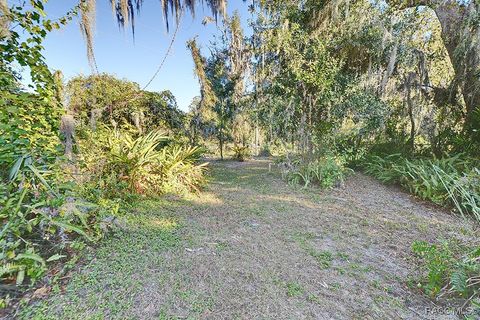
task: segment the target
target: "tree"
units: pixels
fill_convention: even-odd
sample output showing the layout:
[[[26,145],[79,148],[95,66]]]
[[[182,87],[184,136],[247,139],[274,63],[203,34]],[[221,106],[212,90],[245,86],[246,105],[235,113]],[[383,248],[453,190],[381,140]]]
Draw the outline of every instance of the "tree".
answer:
[[[123,79],[119,79],[111,75],[103,73],[98,75],[78,76],[70,80],[66,87],[69,111],[84,125],[88,124],[95,131],[98,122],[115,127],[126,124],[135,126],[139,132],[148,131],[161,128],[165,130],[174,132],[183,131],[183,114],[178,108],[176,100],[171,91],[154,92],[142,91],[137,83]]]
[[[231,79],[230,76],[225,59],[226,55],[219,52],[212,55],[207,64],[206,69],[207,78],[212,82],[212,88],[216,97],[216,102],[212,109],[216,116],[215,126],[216,128],[216,134],[219,141],[219,146],[221,159],[224,160],[224,146],[226,141],[229,137],[234,116],[236,112],[235,95],[236,79]]]
[[[432,9],[435,13],[442,27],[442,39],[455,72],[455,85],[461,89],[466,106],[465,129],[471,131],[477,128],[480,119],[475,118],[480,109],[480,6],[477,1],[435,0],[386,0],[392,7],[399,10],[412,7],[422,6],[426,6]]]
[[[245,78],[248,71],[249,59],[249,52],[241,26],[239,13],[235,12],[233,16],[224,18],[222,27],[219,27],[220,36],[210,47],[211,55],[208,60],[202,56],[195,39],[190,40],[187,45],[190,50],[195,67],[195,72],[200,84],[201,97],[198,105],[194,113],[197,124],[201,124],[198,115],[208,113],[213,114],[212,120],[215,128],[215,133],[219,142],[220,156],[224,159],[224,146],[226,142],[232,135],[234,130],[234,144],[240,142],[241,138],[235,139],[240,136],[239,131],[242,124],[239,119],[246,120],[240,116],[241,110],[240,106],[245,90]]]

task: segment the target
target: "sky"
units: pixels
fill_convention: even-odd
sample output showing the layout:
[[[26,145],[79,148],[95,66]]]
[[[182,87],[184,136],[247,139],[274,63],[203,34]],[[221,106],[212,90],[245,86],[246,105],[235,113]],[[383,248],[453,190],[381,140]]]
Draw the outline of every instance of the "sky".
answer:
[[[120,78],[124,78],[136,82],[142,87],[150,80],[164,57],[176,27],[171,23],[169,32],[167,32],[161,9],[160,0],[144,0],[143,9],[136,18],[134,40],[130,29],[120,30],[112,13],[109,0],[97,0],[97,9],[95,33],[95,56],[99,71],[113,74]],[[199,95],[199,84],[193,73],[193,62],[186,45],[186,41],[198,35],[198,41],[204,53],[208,53],[207,45],[214,39],[217,28],[214,23],[205,26],[201,23],[204,17],[209,15],[209,9],[198,5],[195,19],[188,13],[183,16],[173,48],[159,74],[146,90],[153,91],[170,90],[176,97],[180,109],[187,111],[191,101],[194,97]],[[52,69],[62,71],[66,80],[79,74],[88,75],[92,72],[89,66],[86,54],[86,47],[79,28],[78,20],[74,19],[71,23],[61,29],[48,34],[44,44],[45,49],[44,53],[48,66]],[[78,0],[49,0],[45,8],[49,18],[57,18],[62,16],[78,2]],[[248,28],[247,20],[251,17],[248,11],[248,4],[240,0],[231,0],[228,4],[228,13],[233,13],[236,9],[241,14],[243,27]],[[245,30],[245,34],[250,34],[249,30]]]

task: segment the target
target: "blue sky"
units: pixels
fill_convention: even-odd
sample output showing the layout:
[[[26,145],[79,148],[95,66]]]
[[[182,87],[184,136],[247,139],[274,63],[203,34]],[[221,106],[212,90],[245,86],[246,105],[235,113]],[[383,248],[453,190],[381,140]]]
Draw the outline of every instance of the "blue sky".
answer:
[[[160,0],[145,0],[142,11],[136,20],[136,33],[134,42],[130,30],[120,31],[112,13],[109,0],[97,0],[97,9],[95,35],[95,53],[99,72],[111,73],[121,78],[125,78],[138,83],[143,87],[153,75],[164,56],[174,31],[174,26],[170,25],[170,33],[167,33],[164,20],[161,11]],[[186,41],[198,35],[198,40],[205,53],[209,52],[206,48],[216,32],[216,27],[213,23],[204,27],[201,23],[203,18],[209,14],[209,9],[198,6],[195,20],[188,13],[183,17],[177,37],[172,51],[159,74],[147,89],[151,91],[170,90],[176,96],[179,107],[186,111],[193,97],[199,95],[199,86],[193,72],[193,62],[189,52],[186,47]],[[59,31],[55,31],[48,35],[44,44],[45,50],[44,55],[50,68],[62,71],[66,79],[79,74],[87,75],[91,73],[86,54],[86,48],[76,19]],[[79,0],[50,0],[46,6],[46,11],[49,17],[56,18],[61,16],[76,4]],[[228,10],[231,14],[235,9],[240,12],[245,28],[249,17],[248,4],[240,0],[232,0],[228,5]],[[246,29],[247,34],[251,33]]]

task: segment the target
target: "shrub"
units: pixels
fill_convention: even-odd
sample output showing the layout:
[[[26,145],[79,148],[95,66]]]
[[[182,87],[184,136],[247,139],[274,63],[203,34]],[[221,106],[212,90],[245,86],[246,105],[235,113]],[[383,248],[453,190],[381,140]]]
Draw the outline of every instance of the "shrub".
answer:
[[[233,159],[238,161],[242,162],[249,158],[251,155],[250,148],[247,146],[239,146],[237,145],[233,147],[233,153],[234,151]]]
[[[298,184],[302,184],[306,187],[313,184],[325,189],[331,188],[344,181],[346,176],[351,170],[346,167],[342,158],[328,155],[319,158],[312,161],[306,162],[300,159],[284,163],[285,170],[284,175],[289,182]]]
[[[412,246],[412,250],[420,260],[421,264],[421,269],[425,275],[417,286],[433,297],[437,297],[448,294],[451,295],[457,295],[463,298],[468,302],[480,294],[480,247],[474,248],[466,248],[453,243],[445,242],[438,244],[432,244],[422,241],[415,241]],[[477,305],[477,312],[480,312],[480,305]]]
[[[105,171],[109,174],[115,175],[118,180],[127,182],[130,191],[137,193],[142,193],[155,186],[149,180],[149,176],[153,176],[159,161],[159,154],[156,149],[160,144],[168,139],[160,131],[154,131],[144,135],[142,135],[135,139],[130,134],[125,133],[117,135],[113,133],[111,134],[107,148]]]
[[[261,157],[271,157],[272,155],[272,151],[271,153],[270,146],[268,145],[264,145],[260,150],[259,154],[257,154]]]
[[[100,206],[80,199],[75,196],[75,191],[66,178],[64,170],[57,165],[48,165],[41,161],[35,161],[30,155],[24,155],[17,160],[10,171],[8,182],[0,184],[0,220],[3,226],[0,232],[0,263],[0,279],[7,284],[11,283],[17,286],[28,286],[27,279],[31,286],[44,275],[49,264],[55,261],[68,258],[73,251],[71,246],[72,240],[78,237],[88,241],[97,241],[103,234],[102,221],[110,213]],[[3,295],[0,298],[0,304],[4,304],[8,297]]]
[[[169,192],[182,193],[191,192],[195,192],[199,191],[199,187],[203,186],[206,182],[205,173],[208,163],[198,164],[199,160],[203,153],[203,149],[197,147],[179,146],[168,146],[163,149],[160,159],[160,168],[163,179],[162,182],[162,192]]]

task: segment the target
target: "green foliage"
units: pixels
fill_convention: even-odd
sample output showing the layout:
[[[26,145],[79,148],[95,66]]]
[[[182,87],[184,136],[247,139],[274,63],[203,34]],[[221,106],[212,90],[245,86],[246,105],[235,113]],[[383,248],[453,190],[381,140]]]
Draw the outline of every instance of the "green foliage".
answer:
[[[207,163],[198,164],[204,150],[198,147],[180,146],[168,146],[162,150],[160,160],[163,179],[162,188],[164,192],[184,193],[191,192],[198,192],[200,187],[206,183],[205,174],[207,167]]]
[[[423,199],[427,199],[437,204],[452,206],[462,215],[470,214],[479,221],[480,219],[480,171],[478,167],[478,162],[468,159],[464,159],[461,154],[451,157],[427,159],[416,159],[410,160],[401,156],[399,153],[387,156],[371,156],[366,159],[364,163],[365,171],[386,183],[396,183],[400,184],[416,195]]]
[[[312,161],[305,162],[303,159],[297,159],[289,163],[287,161],[284,165],[286,169],[283,174],[289,182],[297,184],[303,184],[305,188],[310,185],[316,185],[324,189],[329,189],[334,187],[343,182],[348,174],[351,170],[346,167],[343,158],[336,156],[326,155]]]
[[[238,12],[234,12],[232,17],[224,17],[223,25],[218,27],[222,31],[210,48],[211,55],[208,59],[203,57],[195,39],[190,40],[187,45],[190,50],[195,67],[194,71],[200,83],[200,98],[192,104],[190,126],[192,135],[191,140],[197,142],[199,137],[206,139],[216,138],[218,142],[221,160],[224,158],[224,150],[227,143],[233,140],[234,144],[245,144],[251,130],[249,130],[250,118],[248,113],[241,109],[246,103],[245,88],[250,52],[245,39],[241,25],[241,20]]]
[[[7,7],[2,4],[0,8],[3,17],[12,22],[9,31],[1,30],[0,49],[0,221],[0,279],[7,290],[2,290],[0,294],[0,306],[5,307],[21,293],[43,278],[48,270],[53,264],[70,260],[83,241],[93,242],[100,239],[110,224],[105,220],[112,212],[110,207],[86,201],[80,197],[77,188],[73,185],[69,166],[62,162],[62,146],[59,134],[60,120],[63,110],[58,85],[44,60],[42,53],[43,48],[42,43],[48,32],[65,24],[78,13],[78,5],[64,16],[54,21],[47,19],[43,6],[44,1],[30,1],[30,5]],[[17,65],[29,71],[32,83],[27,90],[21,86]]]
[[[80,142],[81,154],[86,174],[91,174],[90,182],[105,191],[105,196],[115,196],[122,189],[135,194],[159,194],[168,192],[183,193],[189,191],[196,191],[205,182],[204,175],[206,164],[197,164],[203,152],[202,148],[175,145],[171,143],[171,138],[167,137],[160,131],[152,131],[146,134],[140,134],[134,131],[114,131],[104,128],[99,128],[94,132],[87,130],[81,134],[83,138]]]
[[[305,290],[301,285],[301,284],[294,282],[288,282],[287,284],[286,282],[287,296],[290,297],[295,297],[300,296],[304,294]]]
[[[421,262],[421,270],[426,273],[426,277],[422,279],[418,286],[431,296],[435,297],[440,295],[449,294],[457,295],[465,299],[472,299],[480,293],[480,247],[472,249],[463,247],[451,242],[445,242],[438,244],[432,244],[422,241],[415,241],[412,245],[412,249]]]
[[[272,156],[272,152],[270,146],[268,145],[264,145],[260,150],[259,154],[258,155],[262,157],[268,157]]]
[[[0,221],[5,222],[0,232],[0,244],[1,248],[0,259],[2,266],[0,277],[5,282],[15,281],[17,286],[23,285],[27,278],[32,285],[44,275],[48,264],[71,255],[71,240],[77,237],[90,241],[95,241],[102,237],[104,231],[101,225],[102,219],[107,216],[108,211],[98,205],[76,198],[72,185],[68,183],[62,169],[56,165],[50,165],[36,161],[30,156],[21,156],[10,171],[9,181],[0,185]]]
[[[66,24],[76,13],[75,9],[69,12],[62,18],[55,22],[46,18],[43,9],[44,0],[31,1],[31,6],[15,6],[2,13],[11,21],[15,21],[16,27],[9,30],[6,35],[0,39],[0,171],[5,172],[12,163],[19,157],[27,153],[46,161],[48,157],[50,162],[58,153],[60,142],[58,135],[59,119],[63,109],[56,97],[56,88],[53,76],[45,62],[42,53],[42,43],[47,33],[54,29],[59,29],[61,25]],[[19,83],[20,78],[15,66],[19,66],[30,71],[33,93],[23,89]]]
[[[66,92],[69,102],[69,110],[82,125],[88,125],[93,129],[97,128],[97,123],[112,127],[130,125],[135,126],[139,130],[147,132],[152,130],[161,129],[175,133],[182,133],[183,129],[184,114],[178,108],[175,98],[170,91],[154,92],[142,91],[137,83],[123,79],[119,79],[109,74],[99,74],[86,77],[80,76],[71,79],[66,86]]]
[[[238,161],[242,162],[249,158],[251,156],[251,152],[249,147],[247,146],[243,146],[237,145],[233,147],[233,153],[234,151],[233,159]]]
[[[127,182],[129,188],[132,192],[139,193],[144,193],[145,190],[150,188],[151,183],[147,181],[148,177],[154,171],[153,167],[157,165],[159,158],[156,148],[167,139],[160,131],[153,131],[134,139],[129,133],[124,133],[117,135],[112,132],[107,147],[106,161],[104,170],[109,174],[115,174],[119,181],[123,180]]]

